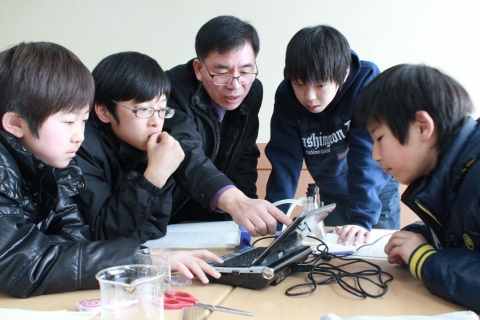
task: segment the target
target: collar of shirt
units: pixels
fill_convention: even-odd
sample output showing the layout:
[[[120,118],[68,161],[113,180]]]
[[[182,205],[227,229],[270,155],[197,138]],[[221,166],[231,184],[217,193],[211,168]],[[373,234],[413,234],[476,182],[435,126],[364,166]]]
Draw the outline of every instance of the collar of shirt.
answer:
[[[220,124],[223,120],[226,113],[226,110],[224,109],[215,102],[216,101],[211,100],[211,105],[214,112]]]

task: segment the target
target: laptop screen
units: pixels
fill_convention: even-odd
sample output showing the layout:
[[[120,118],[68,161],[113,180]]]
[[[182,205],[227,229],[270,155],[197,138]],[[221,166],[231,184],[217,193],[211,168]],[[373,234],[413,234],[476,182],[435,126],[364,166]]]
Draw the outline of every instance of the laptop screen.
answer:
[[[294,251],[298,250],[298,247],[302,242],[313,230],[318,224],[321,221],[337,206],[333,203],[301,214],[276,238],[258,258],[253,261],[252,265],[267,265],[285,257],[290,255]]]

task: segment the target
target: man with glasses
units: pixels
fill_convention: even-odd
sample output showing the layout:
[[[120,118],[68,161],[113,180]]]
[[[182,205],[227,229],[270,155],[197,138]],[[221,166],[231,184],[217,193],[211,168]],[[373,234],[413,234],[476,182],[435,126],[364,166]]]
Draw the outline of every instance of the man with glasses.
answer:
[[[175,117],[165,121],[165,127],[180,143],[185,153],[185,158],[174,175],[177,182],[174,192],[174,200],[171,223],[183,221],[209,221],[231,219],[246,228],[249,233],[255,236],[275,233],[277,220],[282,223],[288,224],[292,221],[269,202],[256,199],[257,161],[260,154],[256,144],[259,126],[258,114],[262,103],[263,91],[261,82],[257,79],[258,71],[255,59],[259,51],[259,37],[253,26],[233,16],[220,16],[210,20],[200,28],[196,36],[195,47],[197,57],[182,65],[177,66],[166,72],[172,84],[172,90],[168,103],[177,110]]]

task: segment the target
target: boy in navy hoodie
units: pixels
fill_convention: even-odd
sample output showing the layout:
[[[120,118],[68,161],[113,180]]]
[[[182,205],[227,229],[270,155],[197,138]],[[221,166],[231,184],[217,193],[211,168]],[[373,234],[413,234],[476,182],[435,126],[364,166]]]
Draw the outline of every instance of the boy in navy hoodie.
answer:
[[[356,53],[351,50],[345,37],[337,30],[328,26],[320,25],[313,27],[307,27],[296,33],[287,46],[285,76],[276,91],[274,111],[271,121],[271,137],[265,151],[268,158],[272,165],[272,171],[267,184],[267,194],[266,199],[273,202],[294,197],[296,191],[303,160],[320,190],[320,200],[326,204],[337,203],[336,209],[324,220],[326,225],[339,226],[336,230],[339,235],[339,243],[349,243],[356,235],[355,244],[359,244],[364,238],[367,242],[371,228],[385,228],[398,229],[400,210],[398,190],[398,184],[393,178],[389,178],[371,158],[372,141],[367,130],[358,128],[353,118],[354,103],[358,92],[379,73],[378,67],[371,62],[361,61]]]

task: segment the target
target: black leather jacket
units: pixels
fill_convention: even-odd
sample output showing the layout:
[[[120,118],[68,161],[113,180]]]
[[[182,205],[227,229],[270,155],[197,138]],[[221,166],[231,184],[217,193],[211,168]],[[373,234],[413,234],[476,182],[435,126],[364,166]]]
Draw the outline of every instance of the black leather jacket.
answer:
[[[90,230],[83,220],[72,197],[85,188],[85,181],[79,168],[72,162],[66,168],[58,169],[49,166],[24,149],[15,137],[0,129],[0,285],[0,291],[21,298],[37,295],[56,293],[84,289],[98,288],[98,282],[95,278],[95,274],[102,269],[116,265],[133,263],[135,259],[135,252],[138,248],[138,242],[132,240],[120,239],[115,241],[89,242]]]
[[[210,103],[210,98],[201,84],[197,79],[193,67],[193,59],[186,64],[177,66],[166,72],[172,84],[172,90],[167,104],[177,110],[173,118],[165,120],[164,128],[174,136],[180,143],[185,153],[185,158],[174,176],[185,198],[189,197],[197,202],[204,208],[208,207],[208,202],[217,191],[226,186],[233,184],[251,198],[256,198],[257,162],[260,155],[256,142],[259,128],[258,114],[260,109],[263,97],[263,86],[257,78],[252,85],[248,94],[240,106],[234,110],[228,111],[223,124],[225,126],[221,131],[218,123],[215,119]],[[175,192],[173,214],[181,206]]]

